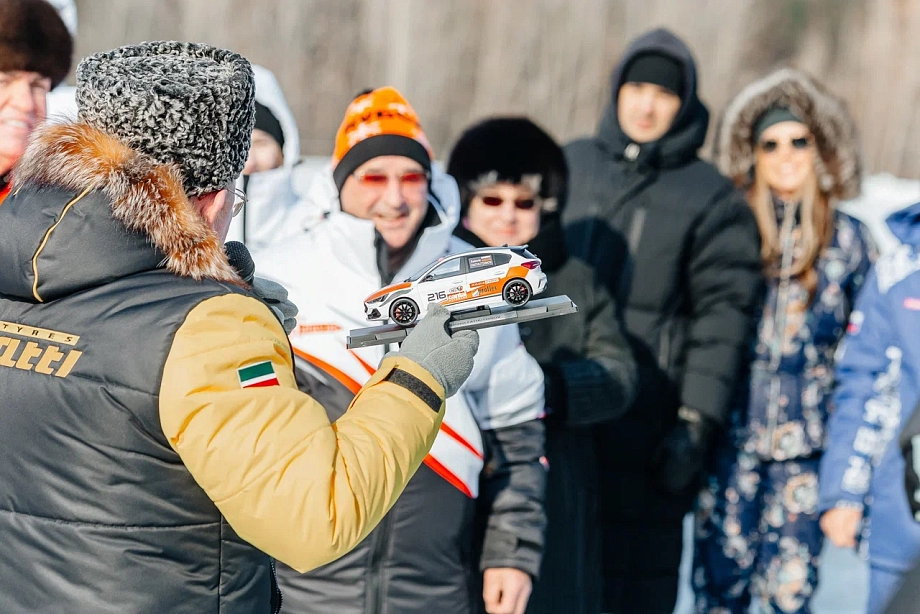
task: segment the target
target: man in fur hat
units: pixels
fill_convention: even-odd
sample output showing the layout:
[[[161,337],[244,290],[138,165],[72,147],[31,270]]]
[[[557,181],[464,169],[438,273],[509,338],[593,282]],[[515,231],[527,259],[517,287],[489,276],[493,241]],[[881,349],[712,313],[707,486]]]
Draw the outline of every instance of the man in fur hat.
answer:
[[[0,204],[10,190],[10,171],[24,152],[29,137],[34,128],[46,118],[45,98],[48,92],[60,83],[70,70],[73,42],[69,31],[55,8],[44,0],[0,0]]]
[[[333,426],[317,401],[296,389],[291,347],[281,323],[231,266],[221,247],[232,216],[241,208],[231,189],[246,162],[254,119],[254,77],[248,60],[230,51],[193,43],[151,42],[94,55],[82,60],[76,75],[80,122],[39,127],[16,168],[16,188],[0,209],[0,441],[6,462],[0,464],[0,536],[9,555],[0,558],[0,612],[134,612],[270,614],[281,607],[274,586],[274,558],[302,572],[335,560],[365,538],[390,509],[431,448],[444,415],[446,401],[470,375],[479,339],[474,330],[447,334],[448,310],[436,304],[396,351],[384,359]]]

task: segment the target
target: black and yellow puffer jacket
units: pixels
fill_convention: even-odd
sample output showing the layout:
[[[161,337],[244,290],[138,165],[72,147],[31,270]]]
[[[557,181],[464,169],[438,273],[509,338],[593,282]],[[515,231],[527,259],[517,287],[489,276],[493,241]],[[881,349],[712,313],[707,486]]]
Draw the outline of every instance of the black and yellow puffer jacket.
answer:
[[[43,127],[19,164],[12,194],[0,207],[0,478],[0,540],[6,553],[0,560],[0,612],[267,614],[277,608],[272,558],[304,572],[336,559],[360,542],[386,514],[429,450],[443,416],[444,389],[420,366],[401,357],[387,359],[334,426],[321,406],[296,388],[287,336],[268,308],[252,295],[227,262],[219,240],[190,206],[176,168],[158,164],[89,126],[73,124]]]

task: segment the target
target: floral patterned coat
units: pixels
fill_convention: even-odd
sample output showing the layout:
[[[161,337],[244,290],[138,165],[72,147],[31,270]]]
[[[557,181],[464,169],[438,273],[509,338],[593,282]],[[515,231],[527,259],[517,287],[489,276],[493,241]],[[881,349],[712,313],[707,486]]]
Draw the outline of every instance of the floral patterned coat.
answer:
[[[853,305],[877,252],[866,227],[854,218],[837,210],[833,237],[830,244],[816,260],[817,284],[813,298],[799,280],[786,275],[770,277],[756,337],[745,409],[736,414],[735,439],[740,448],[765,460],[781,461],[812,456],[824,450],[826,425],[834,380],[834,353],[844,334]],[[800,227],[795,204],[776,201],[777,221],[781,227],[780,237],[782,268],[787,269],[799,252]]]

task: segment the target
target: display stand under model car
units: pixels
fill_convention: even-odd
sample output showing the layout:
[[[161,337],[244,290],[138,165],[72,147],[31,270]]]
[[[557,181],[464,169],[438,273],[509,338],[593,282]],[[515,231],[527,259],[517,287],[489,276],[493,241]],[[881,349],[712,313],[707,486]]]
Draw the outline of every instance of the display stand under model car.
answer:
[[[406,337],[409,328],[415,325],[425,305],[432,302],[441,303],[453,313],[447,326],[453,331],[485,328],[563,315],[577,311],[577,307],[566,295],[531,302],[533,296],[546,289],[546,276],[541,269],[541,261],[524,246],[505,246],[498,248],[481,248],[444,257],[425,267],[416,275],[401,282],[389,285],[374,293],[365,300],[365,312],[369,321],[392,320],[391,324],[350,331],[347,341],[349,349],[398,342]]]

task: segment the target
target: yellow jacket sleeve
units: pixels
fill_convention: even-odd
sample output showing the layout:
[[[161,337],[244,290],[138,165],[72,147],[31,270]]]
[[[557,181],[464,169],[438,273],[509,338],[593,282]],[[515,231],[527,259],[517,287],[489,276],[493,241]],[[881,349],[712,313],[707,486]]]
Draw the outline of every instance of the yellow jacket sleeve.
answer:
[[[289,344],[281,326],[265,305],[251,297],[227,295],[206,300],[190,312],[175,336],[165,367],[158,401],[163,432],[192,475],[241,538],[302,573],[343,556],[369,534],[395,502],[433,444],[444,412],[444,389],[418,364],[400,357],[387,359],[354,399],[345,415],[331,425],[323,407],[296,388]],[[279,385],[243,387],[252,365],[261,373],[267,372],[269,363]]]

